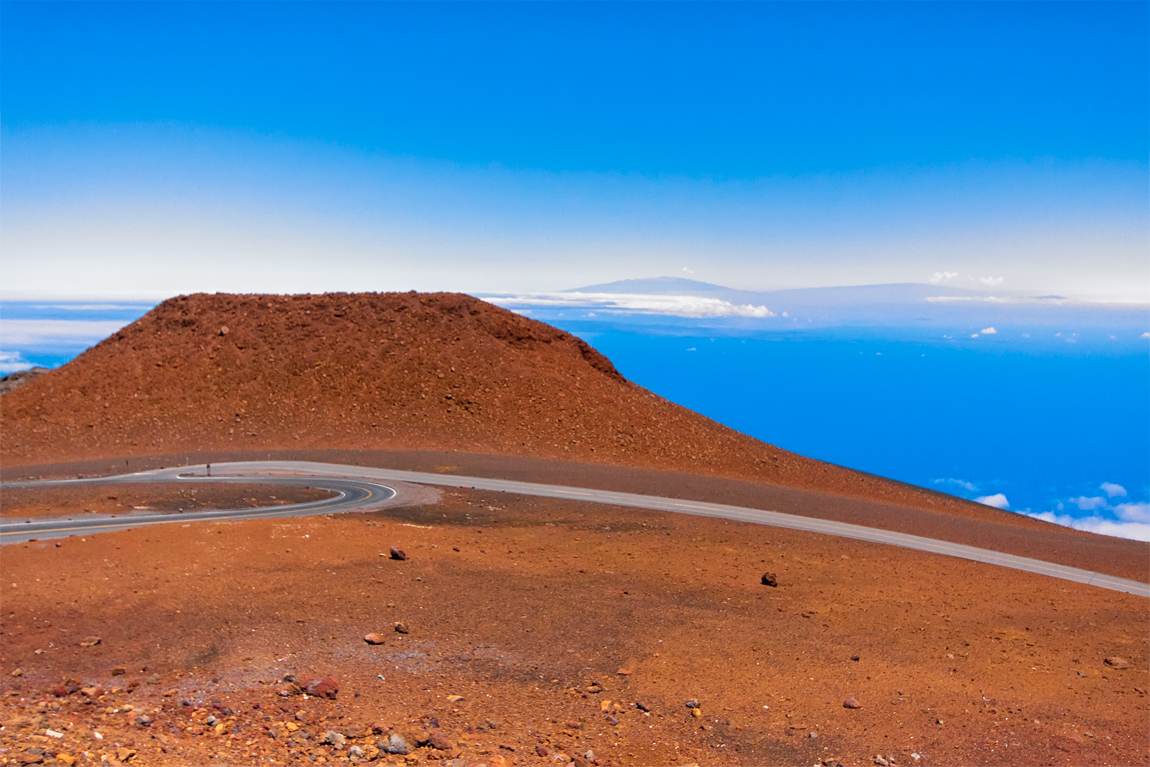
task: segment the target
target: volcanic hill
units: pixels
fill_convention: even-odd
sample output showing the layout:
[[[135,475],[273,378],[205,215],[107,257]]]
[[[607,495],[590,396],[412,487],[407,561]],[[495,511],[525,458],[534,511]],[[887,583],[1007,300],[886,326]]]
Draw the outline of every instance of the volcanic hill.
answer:
[[[65,365],[4,395],[0,409],[0,459],[9,466],[145,455],[286,449],[434,449],[558,459],[727,477],[864,498],[926,509],[1005,519],[1013,515],[792,454],[737,432],[660,397],[625,379],[603,355],[572,335],[464,294],[396,294],[255,295],[201,294],[173,298]]]

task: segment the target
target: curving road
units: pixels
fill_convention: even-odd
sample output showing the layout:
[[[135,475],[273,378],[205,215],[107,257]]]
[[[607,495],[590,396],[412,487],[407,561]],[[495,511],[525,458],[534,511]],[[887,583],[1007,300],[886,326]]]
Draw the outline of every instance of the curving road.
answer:
[[[213,481],[261,482],[271,484],[302,484],[334,490],[342,496],[317,503],[269,508],[91,520],[93,526],[80,528],[78,520],[35,520],[30,523],[0,523],[0,542],[13,543],[33,537],[46,538],[174,522],[184,523],[200,519],[227,520],[329,513],[378,508],[395,496],[395,490],[379,483],[394,482],[486,490],[532,496],[574,500],[713,517],[836,536],[889,545],[1001,566],[1150,598],[1150,584],[977,547],[845,523],[750,508],[584,488],[495,479],[296,461],[257,461],[213,465]],[[204,481],[205,466],[156,470],[114,477],[41,482],[4,483],[9,487],[108,482]],[[367,494],[355,496],[356,489]]]
[[[151,472],[103,478],[30,482],[4,483],[9,487],[39,487],[84,484],[99,484],[166,481],[259,484],[318,488],[335,493],[333,497],[313,502],[244,509],[121,515],[85,515],[81,517],[42,517],[0,522],[0,543],[5,544],[121,530],[152,525],[209,521],[225,521],[302,516],[347,512],[381,507],[397,496],[394,488],[361,480],[317,477],[313,478],[268,478],[233,476],[205,476],[202,466],[198,475],[185,470],[173,478],[165,469],[163,477],[158,478]]]

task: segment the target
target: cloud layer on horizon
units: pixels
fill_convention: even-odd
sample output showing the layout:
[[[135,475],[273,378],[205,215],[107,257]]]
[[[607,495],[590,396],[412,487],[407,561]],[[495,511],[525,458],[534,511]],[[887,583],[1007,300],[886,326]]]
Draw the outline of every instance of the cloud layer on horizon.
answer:
[[[776,317],[775,313],[765,306],[737,305],[721,299],[681,295],[564,292],[560,293],[535,293],[506,296],[480,295],[483,299],[505,308],[521,309],[532,307],[587,309],[602,311],[623,311],[647,314],[658,314],[694,318],[728,317],[761,318]]]
[[[1052,511],[1033,511],[1029,509],[1014,509],[1013,512],[1063,526],[1095,533],[1150,542],[1150,502],[1127,502],[1113,503],[1112,499],[1121,499],[1129,496],[1126,488],[1116,483],[1102,482],[1097,486],[1105,495],[1077,496],[1056,502]],[[978,483],[956,478],[940,478],[932,481],[940,489],[980,503],[1004,510],[1011,510],[1007,496],[1002,492],[979,495],[982,491]],[[1072,514],[1071,508],[1088,514]]]

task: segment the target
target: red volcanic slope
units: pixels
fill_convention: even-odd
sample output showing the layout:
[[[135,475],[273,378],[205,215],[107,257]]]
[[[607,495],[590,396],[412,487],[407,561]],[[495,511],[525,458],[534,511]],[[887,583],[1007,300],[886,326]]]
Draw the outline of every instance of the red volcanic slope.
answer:
[[[1022,520],[1013,515],[795,455],[737,432],[668,401],[624,379],[605,357],[576,337],[464,294],[335,294],[291,296],[200,294],[171,299],[66,365],[4,395],[0,412],[0,458],[9,466],[190,451],[307,448],[440,449],[553,458],[732,477],[1000,520]]]

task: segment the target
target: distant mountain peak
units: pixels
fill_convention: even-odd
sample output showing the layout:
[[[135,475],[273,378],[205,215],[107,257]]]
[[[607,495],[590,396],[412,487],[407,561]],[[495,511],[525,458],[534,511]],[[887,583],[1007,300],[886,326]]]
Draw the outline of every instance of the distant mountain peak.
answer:
[[[731,291],[727,287],[679,277],[660,276],[662,277],[630,279],[566,290],[561,292],[612,293],[661,294],[684,294],[709,293],[717,291]]]

